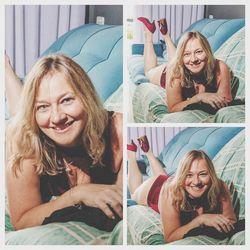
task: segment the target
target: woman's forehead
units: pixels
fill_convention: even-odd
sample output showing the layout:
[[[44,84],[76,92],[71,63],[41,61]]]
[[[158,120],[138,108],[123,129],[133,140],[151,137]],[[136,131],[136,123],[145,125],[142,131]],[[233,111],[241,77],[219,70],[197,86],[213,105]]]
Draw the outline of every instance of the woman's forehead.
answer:
[[[199,39],[197,38],[193,38],[195,37],[191,38],[190,38],[187,42],[185,46],[184,50],[194,50],[198,48],[202,48],[202,45]]]
[[[48,97],[60,95],[64,93],[65,92],[74,92],[74,91],[68,78],[65,77],[63,73],[57,72],[53,72],[55,73],[50,73],[44,76],[39,83],[36,95],[37,98],[42,97]]]

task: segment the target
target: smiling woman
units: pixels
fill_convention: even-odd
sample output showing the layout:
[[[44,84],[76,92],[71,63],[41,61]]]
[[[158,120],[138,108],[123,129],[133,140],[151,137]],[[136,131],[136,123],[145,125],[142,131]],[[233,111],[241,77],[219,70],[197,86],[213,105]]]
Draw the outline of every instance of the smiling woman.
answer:
[[[7,129],[7,167],[6,171],[7,179],[7,192],[11,221],[16,230],[43,224],[53,213],[69,207],[75,211],[85,206],[97,208],[103,213],[102,218],[117,219],[112,222],[113,227],[122,217],[122,114],[111,112],[104,109],[91,81],[83,69],[71,59],[63,55],[50,55],[39,59],[25,79],[21,98],[20,107],[9,123]],[[70,214],[68,220],[74,220]],[[100,226],[103,221],[99,221]]]
[[[159,85],[166,89],[166,103],[170,112],[177,112],[186,109],[192,109],[192,105],[198,103],[204,103],[207,108],[203,111],[209,112],[209,107],[215,110],[228,106],[232,99],[230,83],[231,79],[230,72],[228,66],[222,61],[214,58],[210,45],[206,38],[200,32],[186,32],[180,39],[176,48],[169,34],[166,19],[160,19],[158,22],[159,29],[167,47],[168,62],[157,66],[157,59],[153,44],[153,34],[156,29],[155,21],[151,22],[146,17],[140,17],[137,19],[144,24],[145,41],[144,48],[144,68],[145,74],[151,83]]]
[[[68,147],[73,146],[78,146],[82,144],[80,136],[85,126],[87,119],[87,115],[79,98],[74,92],[68,81],[62,74],[58,73],[53,73],[44,77],[39,85],[35,103],[35,113],[37,124],[43,133],[49,137],[55,142],[59,145]]]
[[[228,233],[234,229],[234,225],[237,220],[233,208],[228,188],[226,184],[217,177],[213,163],[203,151],[193,150],[184,155],[181,161],[174,177],[168,175],[159,161],[153,154],[149,146],[146,135],[142,138],[138,139],[140,146],[146,155],[152,168],[153,176],[143,182],[142,176],[138,168],[136,160],[136,155],[137,147],[133,141],[128,146],[128,185],[131,196],[138,204],[145,205],[150,207],[161,215],[161,220],[163,228],[164,237],[167,242],[175,241],[183,238],[193,229],[203,226],[212,227],[218,232]]]

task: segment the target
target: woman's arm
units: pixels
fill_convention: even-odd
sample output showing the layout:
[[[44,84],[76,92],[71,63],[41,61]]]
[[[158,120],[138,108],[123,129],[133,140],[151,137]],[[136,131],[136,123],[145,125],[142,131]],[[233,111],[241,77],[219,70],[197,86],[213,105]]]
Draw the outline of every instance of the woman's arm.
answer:
[[[123,116],[121,113],[115,112],[112,117],[112,139],[111,137],[112,143],[112,148],[114,159],[113,168],[114,166],[115,172],[118,172],[116,184],[122,189],[123,183],[123,166],[122,168],[123,160]]]
[[[232,203],[230,192],[226,183],[225,182],[221,182],[223,183],[224,192],[224,196],[225,197],[221,198],[221,203],[222,215],[224,216],[232,222],[230,223],[236,223],[237,221],[237,220]]]
[[[187,106],[190,104],[195,103],[197,103],[201,101],[200,97],[198,95],[194,95],[193,97],[183,101],[182,94],[182,87],[180,82],[177,78],[173,83],[171,87],[170,84],[166,84],[166,91],[167,101],[167,105],[169,112],[176,112],[181,111]]]
[[[164,238],[166,242],[170,242],[182,239],[185,234],[192,229],[198,227],[200,223],[196,220],[194,220],[187,224],[183,226],[181,226],[180,219],[180,213],[175,207],[172,203],[173,199],[172,193],[169,189],[169,188],[164,186],[163,189],[162,193],[160,196],[159,207],[161,218],[163,228]]]
[[[166,84],[167,105],[170,112],[176,112],[181,111],[190,104],[195,103],[202,102],[210,104],[214,108],[221,108],[227,106],[228,102],[232,101],[231,89],[230,82],[231,82],[230,73],[227,65],[222,61],[218,61],[217,71],[216,76],[217,77],[218,89],[216,93],[210,93],[202,91],[197,91],[197,94],[187,100],[183,101],[182,96],[182,87],[179,79],[175,79],[172,85],[170,84]]]
[[[224,208],[222,214],[203,214],[202,208],[200,212],[199,210],[199,215],[190,222],[184,225],[181,225],[180,220],[180,212],[176,209],[172,203],[173,198],[171,192],[164,187],[159,204],[161,217],[163,227],[164,237],[167,242],[175,241],[183,238],[186,233],[192,229],[203,225],[213,227],[220,232],[225,231],[223,232],[228,232],[233,229],[233,224],[236,220],[233,220],[232,207],[228,206],[228,199],[226,202],[227,205]]]
[[[22,84],[20,80],[17,76],[13,70],[12,65],[11,67],[10,61],[7,55],[5,53],[5,84],[6,96],[8,104],[9,111],[11,116],[14,116],[16,113],[19,107],[18,99],[19,101],[22,90]]]
[[[218,86],[217,94],[224,98],[228,102],[232,101],[231,86],[231,76],[230,71],[228,67],[223,61],[219,60],[217,60],[218,66],[217,66],[218,68],[216,78],[217,76],[217,88]]]
[[[55,211],[66,207],[81,203],[83,203],[88,206],[100,208],[108,217],[113,218],[115,217],[109,206],[111,206],[118,215],[122,218],[122,191],[115,185],[89,184],[82,184],[74,187],[64,193],[56,199],[46,203],[42,203],[40,191],[40,179],[35,170],[34,165],[31,160],[25,160],[21,171],[19,171],[17,176],[14,175],[11,168],[7,166],[6,173],[7,181],[6,179],[8,202],[10,213],[11,221],[15,229],[19,229],[41,225],[44,219],[49,216]]]
[[[19,175],[15,176],[11,167],[7,167],[6,174],[7,194],[11,220],[14,227],[18,229],[40,225],[46,217],[47,217],[53,212],[61,208],[69,206],[74,205],[69,192],[67,192],[58,199],[57,200],[42,204],[41,196],[40,191],[40,180],[35,170],[35,168],[31,160],[25,160],[23,163],[22,170],[17,173]]]

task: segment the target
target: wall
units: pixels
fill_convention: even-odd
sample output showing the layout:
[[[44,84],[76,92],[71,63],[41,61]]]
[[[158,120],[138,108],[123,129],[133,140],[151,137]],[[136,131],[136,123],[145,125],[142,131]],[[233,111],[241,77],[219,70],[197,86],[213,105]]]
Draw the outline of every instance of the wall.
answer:
[[[139,158],[144,154],[140,148],[137,139],[138,138],[144,135],[148,135],[147,136],[151,149],[155,155],[155,156],[159,156],[165,145],[167,145],[170,140],[181,131],[186,128],[182,127],[128,127],[127,132],[127,139],[128,139],[127,143],[130,144],[132,139],[138,147],[137,152],[137,158]]]
[[[122,25],[123,21],[123,6],[121,5],[91,5],[93,6],[89,6],[89,23],[95,23],[96,21],[96,16],[104,16],[105,18],[105,24],[114,25]]]
[[[205,13],[205,17],[208,17],[209,15],[213,15],[213,18],[232,19],[241,18],[245,18],[245,5],[207,5],[206,8]]]

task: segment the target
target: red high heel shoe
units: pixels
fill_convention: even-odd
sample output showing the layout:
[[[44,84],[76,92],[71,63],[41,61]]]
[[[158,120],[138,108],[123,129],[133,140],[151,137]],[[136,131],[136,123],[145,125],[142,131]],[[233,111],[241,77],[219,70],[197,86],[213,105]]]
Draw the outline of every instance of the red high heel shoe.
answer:
[[[157,21],[159,26],[160,32],[163,34],[161,35],[166,35],[168,33],[168,29],[167,22],[165,18],[163,18]]]
[[[137,151],[137,147],[133,140],[131,140],[131,144],[127,144],[127,150],[135,152]]]
[[[148,152],[150,147],[149,148],[149,143],[146,135],[145,135],[141,137],[140,137],[137,139],[141,148],[143,152],[147,153]]]
[[[143,23],[151,33],[154,33],[156,29],[155,23],[153,20],[152,24],[147,18],[143,17],[138,17],[140,18],[136,18]]]

